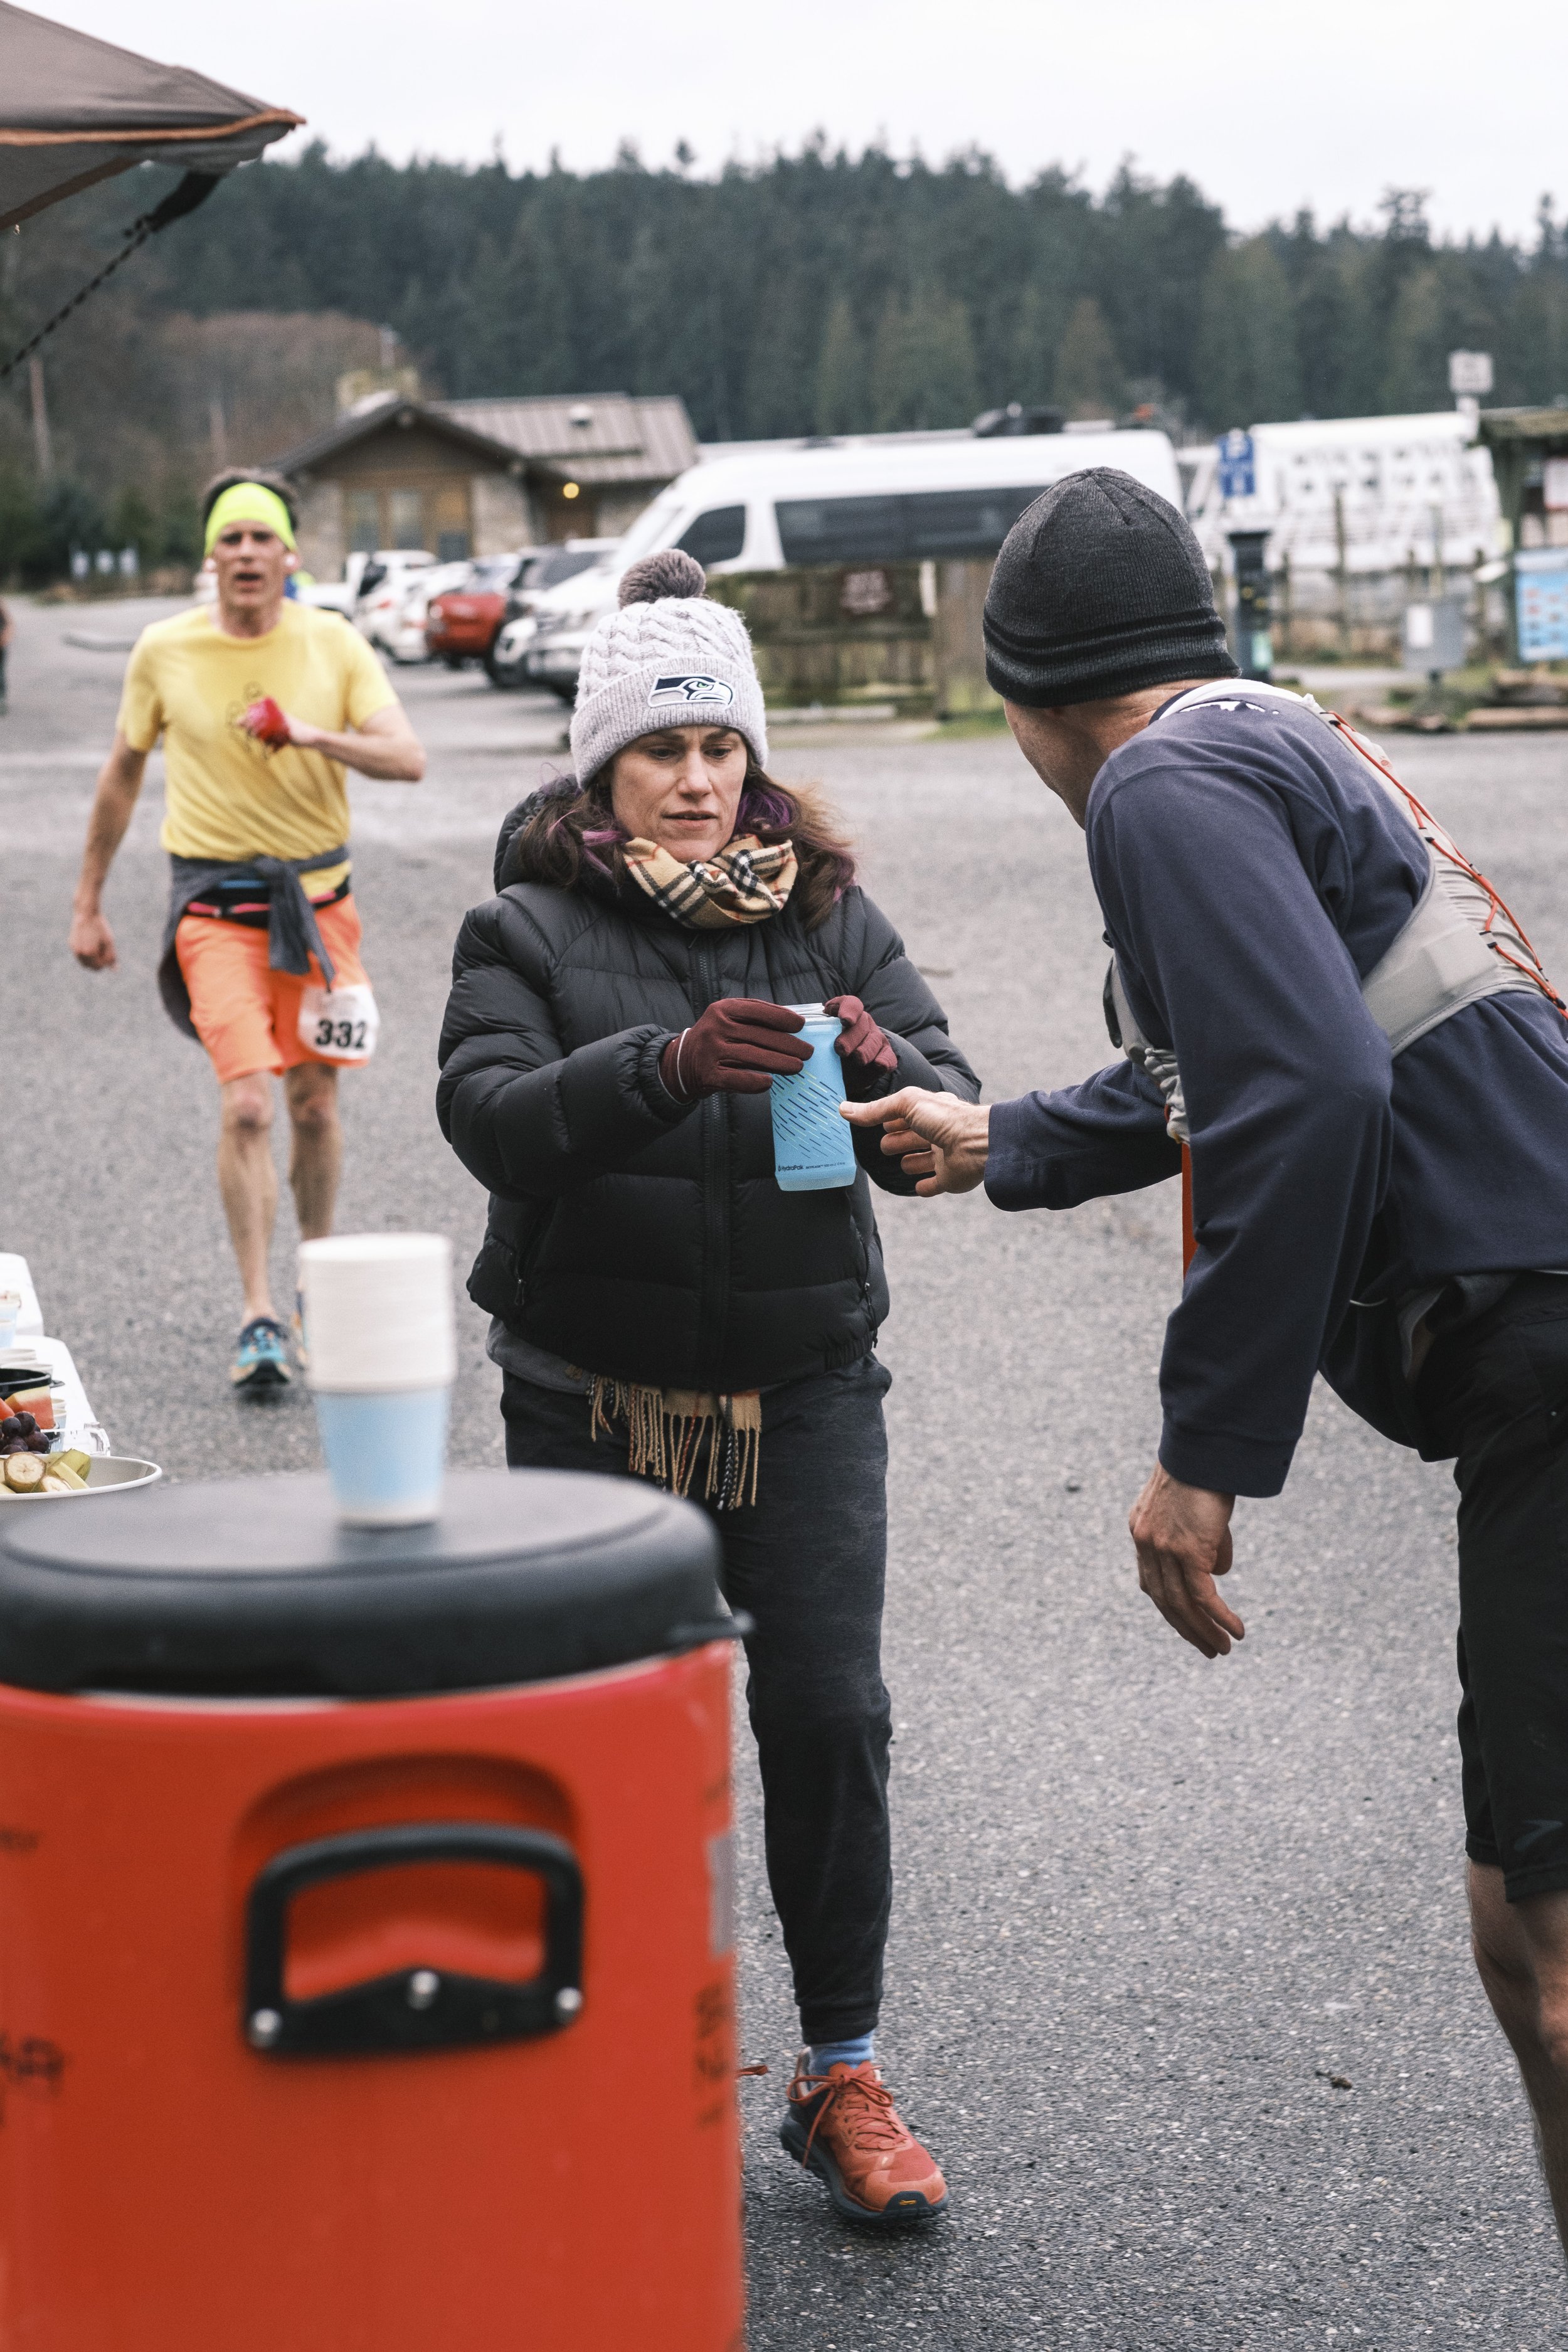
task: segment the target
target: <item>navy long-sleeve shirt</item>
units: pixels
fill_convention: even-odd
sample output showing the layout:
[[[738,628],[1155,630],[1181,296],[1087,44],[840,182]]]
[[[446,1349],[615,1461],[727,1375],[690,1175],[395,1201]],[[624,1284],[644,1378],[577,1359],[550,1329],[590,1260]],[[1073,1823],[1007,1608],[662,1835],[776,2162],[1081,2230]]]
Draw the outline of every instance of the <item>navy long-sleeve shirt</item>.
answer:
[[[1352,1407],[1390,1433],[1409,1435],[1364,1349],[1347,1344],[1356,1300],[1384,1301],[1463,1273],[1568,1266],[1568,1025],[1542,995],[1508,992],[1467,1007],[1394,1058],[1359,990],[1415,908],[1427,875],[1425,845],[1364,762],[1300,702],[1248,698],[1244,684],[1230,697],[1163,715],[1110,757],[1092,790],[1085,825],[1091,874],[1133,1014],[1151,1043],[1175,1048],[1191,1129],[1196,1251],[1163,1350],[1161,1461],[1173,1477],[1216,1491],[1270,1496],[1283,1486],[1320,1366]],[[1125,1061],[1075,1087],[994,1107],[985,1189],[1001,1209],[1060,1208],[1160,1181],[1181,1169],[1157,1087]]]

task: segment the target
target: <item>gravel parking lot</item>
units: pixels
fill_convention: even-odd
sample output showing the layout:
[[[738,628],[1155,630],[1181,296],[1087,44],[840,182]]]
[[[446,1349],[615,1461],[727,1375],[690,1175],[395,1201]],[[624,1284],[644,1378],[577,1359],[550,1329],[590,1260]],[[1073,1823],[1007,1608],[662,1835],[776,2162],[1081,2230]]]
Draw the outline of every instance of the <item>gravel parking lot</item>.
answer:
[[[887,1670],[894,1696],[898,1892],[882,2053],[903,2107],[949,2168],[952,2217],[916,2240],[855,2236],[774,2140],[793,2026],[783,1958],[762,1877],[753,1773],[743,1769],[743,2053],[774,2071],[744,2084],[752,2352],[969,2351],[1015,2346],[1090,2352],[1483,2346],[1539,2352],[1563,2340],[1562,2275],[1517,2086],[1468,1966],[1462,1917],[1450,1479],[1376,1440],[1321,1391],[1285,1497],[1240,1507],[1232,1599],[1250,1623],[1244,1651],[1209,1666],[1176,1642],[1137,1594],[1123,1520],[1158,1433],[1154,1369],[1180,1270],[1176,1198],[1169,1188],[1059,1216],[1001,1217],[983,1202],[887,1202],[894,1519]],[[68,899],[93,775],[111,730],[124,643],[153,607],[17,605],[11,716],[0,724],[0,985],[9,1036],[0,1129],[0,1235],[30,1256],[51,1328],[68,1339],[114,1439],[184,1476],[310,1465],[317,1453],[309,1401],[238,1406],[224,1378],[238,1304],[210,1166],[216,1100],[204,1056],[164,1019],[152,981],[164,894],[154,776],[110,887],[122,969],[89,977],[65,954]],[[992,1098],[1084,1074],[1107,1056],[1099,1005],[1104,956],[1078,835],[1001,736],[929,741],[915,730],[779,730],[778,772],[824,780],[862,844],[866,877],[937,987]],[[342,1223],[447,1229],[465,1266],[483,1226],[483,1202],[436,1129],[434,1046],[461,912],[487,893],[496,822],[562,747],[558,705],[494,693],[479,674],[417,669],[397,678],[431,754],[423,786],[355,784],[357,881],[384,1037],[374,1066],[344,1080],[350,1149]],[[1559,977],[1568,971],[1568,738],[1399,742],[1402,770],[1510,897]],[[499,1383],[466,1302],[454,1448],[464,1462],[500,1461]],[[658,2161],[658,2125],[626,2083],[627,2168]],[[276,1260],[285,1290],[293,1237],[285,1214]]]

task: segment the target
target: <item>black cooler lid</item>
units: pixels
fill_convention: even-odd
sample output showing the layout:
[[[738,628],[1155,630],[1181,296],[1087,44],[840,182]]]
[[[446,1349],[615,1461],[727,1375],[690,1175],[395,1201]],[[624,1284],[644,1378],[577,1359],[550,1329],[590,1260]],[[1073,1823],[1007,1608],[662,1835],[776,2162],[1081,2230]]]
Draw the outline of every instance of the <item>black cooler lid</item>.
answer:
[[[101,1690],[172,1695],[377,1698],[523,1684],[610,1667],[679,1650],[727,1629],[717,1590],[718,1540],[704,1514],[639,1480],[567,1472],[492,1470],[451,1473],[442,1518],[421,1528],[367,1531],[339,1525],[325,1475],[162,1486],[123,1496],[11,1505],[0,1517],[0,1684],[53,1693]]]

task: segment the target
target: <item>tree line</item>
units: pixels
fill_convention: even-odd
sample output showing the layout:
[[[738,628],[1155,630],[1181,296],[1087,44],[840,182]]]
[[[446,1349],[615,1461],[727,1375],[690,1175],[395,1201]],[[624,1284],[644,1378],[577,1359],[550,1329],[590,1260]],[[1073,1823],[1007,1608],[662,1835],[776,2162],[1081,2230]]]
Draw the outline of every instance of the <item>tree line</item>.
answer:
[[[47,362],[55,471],[42,485],[25,381],[0,398],[0,538],[16,570],[28,511],[47,540],[40,500],[74,501],[73,530],[132,496],[155,518],[139,528],[176,553],[192,488],[216,446],[257,460],[331,418],[334,355],[364,354],[373,328],[389,327],[431,391],[449,396],[621,390],[680,394],[703,440],[956,425],[1009,400],[1112,417],[1145,405],[1184,437],[1269,419],[1417,410],[1447,405],[1447,352],[1458,345],[1493,352],[1499,404],[1568,398],[1568,235],[1544,198],[1532,238],[1438,241],[1420,192],[1391,190],[1374,226],[1297,217],[1241,236],[1188,177],[1160,184],[1125,166],[1100,194],[1056,168],[1016,187],[978,151],[935,166],[872,151],[853,157],[816,140],[795,153],[699,178],[684,144],[658,169],[625,148],[612,168],[586,173],[330,157],[322,147],[244,170],[155,243],[59,336]],[[135,180],[110,184],[26,226],[0,265],[0,330],[19,341],[145,201]]]

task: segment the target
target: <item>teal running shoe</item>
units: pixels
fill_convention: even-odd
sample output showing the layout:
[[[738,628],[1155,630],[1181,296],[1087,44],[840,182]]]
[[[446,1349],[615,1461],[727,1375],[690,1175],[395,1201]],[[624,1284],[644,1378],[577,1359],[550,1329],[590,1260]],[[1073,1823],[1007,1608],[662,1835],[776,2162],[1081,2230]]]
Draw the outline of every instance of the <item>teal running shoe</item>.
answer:
[[[254,1317],[240,1331],[230,1371],[231,1381],[237,1391],[255,1392],[287,1385],[292,1379],[283,1326],[273,1317]]]

